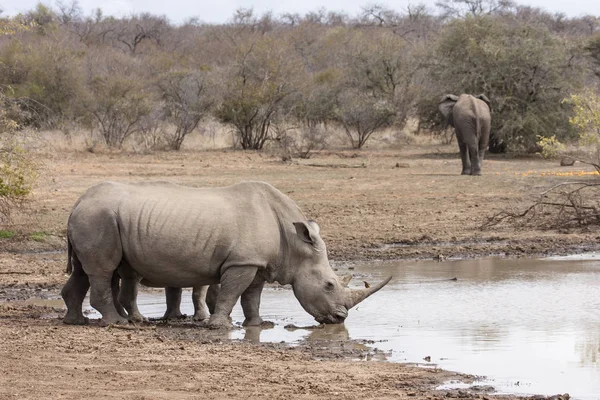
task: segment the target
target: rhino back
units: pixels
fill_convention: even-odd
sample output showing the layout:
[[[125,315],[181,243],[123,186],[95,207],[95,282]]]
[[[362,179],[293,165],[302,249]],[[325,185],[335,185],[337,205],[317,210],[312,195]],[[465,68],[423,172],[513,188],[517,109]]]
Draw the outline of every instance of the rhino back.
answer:
[[[239,184],[223,188],[190,188],[166,183],[152,184],[106,184],[85,194],[87,198],[79,206],[87,204],[96,206],[100,204],[113,210],[116,217],[124,259],[145,278],[159,285],[172,286],[188,286],[192,284],[207,284],[217,282],[223,269],[235,265],[255,265],[265,269],[270,264],[276,263],[281,251],[280,229],[281,219],[288,220],[290,228],[294,220],[303,217],[294,202],[271,186],[263,183],[252,182]]]

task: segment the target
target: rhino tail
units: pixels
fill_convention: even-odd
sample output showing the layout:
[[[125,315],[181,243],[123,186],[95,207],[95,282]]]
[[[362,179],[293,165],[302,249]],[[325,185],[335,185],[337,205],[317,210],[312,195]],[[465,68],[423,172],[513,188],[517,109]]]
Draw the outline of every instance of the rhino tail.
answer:
[[[73,251],[73,247],[70,238],[68,238],[67,241],[67,263],[66,274],[71,275],[75,269],[76,271],[77,269],[82,270],[82,266],[81,263],[78,258],[76,253]]]
[[[66,272],[69,276],[71,274],[73,270],[72,259],[72,253],[73,253],[72,249],[72,245],[70,239],[67,235],[67,251],[68,255],[67,260],[67,265]]]

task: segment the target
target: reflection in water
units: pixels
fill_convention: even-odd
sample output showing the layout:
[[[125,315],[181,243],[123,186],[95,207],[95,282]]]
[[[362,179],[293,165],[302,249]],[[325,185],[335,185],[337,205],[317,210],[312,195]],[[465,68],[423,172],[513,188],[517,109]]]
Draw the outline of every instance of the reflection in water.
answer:
[[[325,325],[318,329],[314,329],[306,336],[306,340],[311,341],[344,341],[350,339],[349,332],[344,324],[336,324],[334,325]]]
[[[587,261],[568,259],[549,260],[521,259],[493,259],[444,262],[377,262],[353,265],[351,272],[340,266],[341,273],[350,272],[357,278],[350,283],[360,287],[362,280],[376,281],[391,274],[394,278],[386,287],[351,310],[345,325],[333,325],[320,329],[287,330],[283,327],[291,323],[297,326],[315,325],[315,321],[302,309],[290,290],[264,290],[261,303],[261,312],[264,319],[276,322],[273,329],[250,328],[233,330],[228,337],[255,341],[296,343],[301,340],[331,342],[359,339],[379,341],[376,345],[379,349],[391,352],[388,357],[391,361],[421,362],[426,355],[442,368],[490,377],[490,383],[501,391],[548,394],[569,392],[575,398],[600,399],[600,262],[589,256]],[[141,293],[139,301],[141,312],[150,317],[163,315],[165,307],[163,293]],[[181,310],[192,315],[193,309],[189,293],[184,293]],[[239,305],[231,315],[235,323],[241,323],[243,316]]]
[[[592,328],[593,332],[588,332],[584,337],[580,337],[576,345],[576,349],[580,354],[580,366],[585,367],[597,365],[600,365],[600,323],[594,328],[596,329]]]
[[[263,330],[268,329],[273,329],[272,327],[268,328],[258,327],[246,327],[245,330],[244,336],[244,340],[246,340],[254,342],[260,342],[260,335]]]
[[[297,336],[303,340],[310,341],[346,341],[350,339],[348,331],[344,324],[337,324],[333,325],[327,325],[315,326],[312,328],[296,328],[292,329],[288,328],[284,328],[286,332]],[[281,326],[276,326],[274,327],[245,327],[243,331],[244,331],[243,339],[255,342],[261,342],[269,341],[267,338],[270,332],[275,335],[280,335]]]

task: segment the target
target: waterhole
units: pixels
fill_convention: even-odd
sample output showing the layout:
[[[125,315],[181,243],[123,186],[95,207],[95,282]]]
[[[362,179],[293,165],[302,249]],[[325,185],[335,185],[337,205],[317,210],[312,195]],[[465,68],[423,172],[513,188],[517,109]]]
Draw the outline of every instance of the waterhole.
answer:
[[[600,399],[600,258],[597,253],[582,256],[559,257],[543,259],[492,259],[439,262],[370,262],[337,266],[340,273],[351,272],[354,276],[350,286],[362,286],[364,280],[373,283],[389,275],[395,277],[386,287],[351,310],[344,326],[315,330],[290,330],[283,328],[290,323],[299,326],[315,325],[314,319],[302,309],[291,290],[268,288],[263,291],[261,310],[262,317],[275,323],[272,329],[238,329],[226,334],[229,338],[294,344],[302,340],[363,340],[384,351],[389,362],[414,362],[486,377],[479,383],[493,385],[500,393],[545,394],[567,393],[578,399]],[[161,317],[165,309],[164,295],[160,292],[142,293],[138,296],[141,312],[148,317]],[[182,312],[193,314],[191,295],[187,290],[183,295]],[[234,323],[241,323],[243,317],[239,303],[232,314]],[[93,313],[89,317],[99,317]]]

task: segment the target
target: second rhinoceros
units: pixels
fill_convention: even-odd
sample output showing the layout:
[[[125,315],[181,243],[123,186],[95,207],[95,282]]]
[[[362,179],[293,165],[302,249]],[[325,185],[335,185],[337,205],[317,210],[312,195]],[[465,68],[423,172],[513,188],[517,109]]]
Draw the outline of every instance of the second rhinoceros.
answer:
[[[260,182],[245,182],[222,188],[193,188],[165,183],[152,184],[148,183],[132,184],[105,182],[89,188],[76,203],[69,217],[67,229],[69,256],[67,269],[73,272],[61,292],[68,309],[63,322],[70,324],[82,324],[87,322],[82,313],[82,303],[89,287],[91,305],[102,314],[101,324],[125,323],[126,319],[116,311],[111,282],[118,267],[123,283],[141,277],[157,286],[168,287],[189,287],[221,283],[214,311],[208,322],[209,327],[230,326],[229,315],[240,296],[246,325],[259,325],[262,321],[259,315],[260,296],[265,282],[291,284],[295,295],[304,309],[320,323],[342,323],[347,316],[348,310],[387,284],[391,277],[369,288],[349,289],[340,282],[329,263],[325,244],[320,236],[318,223],[307,219],[292,200],[269,184]],[[133,270],[135,274],[123,276],[122,271]]]

